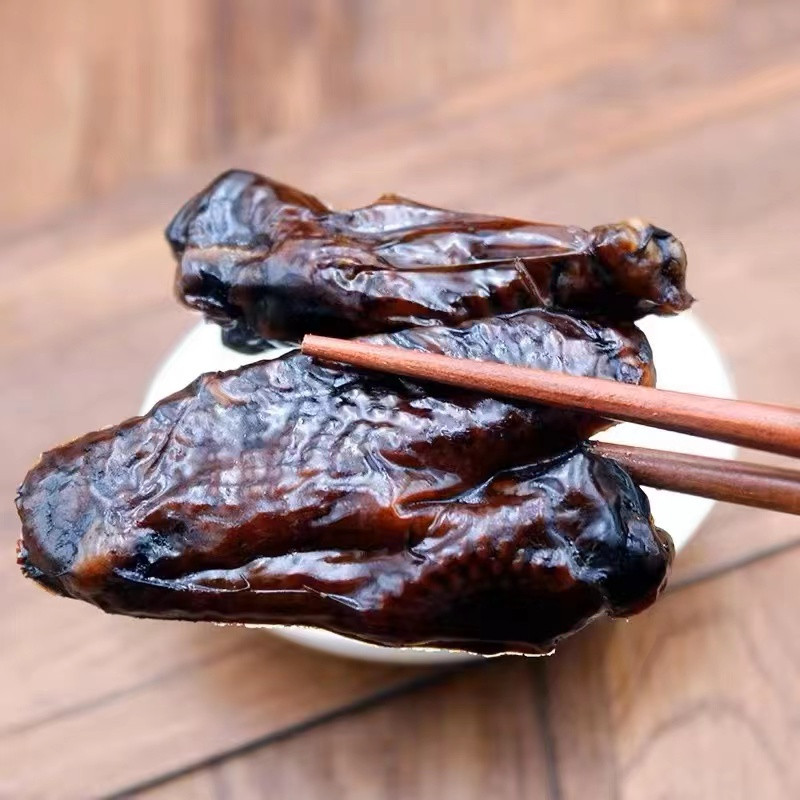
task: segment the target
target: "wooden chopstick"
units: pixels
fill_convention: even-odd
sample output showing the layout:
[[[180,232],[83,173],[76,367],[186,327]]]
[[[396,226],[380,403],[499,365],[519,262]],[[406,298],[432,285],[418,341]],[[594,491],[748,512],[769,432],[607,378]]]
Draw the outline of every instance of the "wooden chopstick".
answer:
[[[623,467],[636,482],[647,486],[711,498],[716,500],[800,515],[800,471],[766,466],[757,464],[704,457],[601,442],[589,441],[586,448],[601,456],[613,459]]]
[[[459,359],[360,342],[307,335],[302,342],[303,353],[364,368],[453,385],[494,394],[584,410],[610,418],[674,430],[792,456],[800,456],[800,412],[792,408],[744,402],[660,390],[601,379],[574,376],[495,363]],[[596,454],[614,459],[638,482],[648,486],[800,515],[800,471],[592,441],[586,447]]]
[[[560,407],[575,408],[615,420],[632,422],[728,442],[742,446],[800,458],[800,411],[789,407],[730,400],[657,389],[602,379],[565,374],[497,363],[456,358],[355,341],[308,335],[302,341],[302,351],[310,356],[344,363],[358,367],[452,385],[496,395],[539,402]]]

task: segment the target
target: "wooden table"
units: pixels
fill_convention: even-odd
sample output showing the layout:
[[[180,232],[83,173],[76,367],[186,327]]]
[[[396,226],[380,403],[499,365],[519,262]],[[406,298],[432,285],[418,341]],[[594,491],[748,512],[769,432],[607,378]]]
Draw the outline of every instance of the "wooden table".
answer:
[[[697,310],[729,357],[741,395],[756,400],[800,404],[799,254],[795,243],[800,207],[800,8],[786,2],[772,18],[742,6],[714,29],[665,40],[651,36],[556,57],[547,71],[494,77],[402,115],[350,122],[322,132],[273,140],[233,158],[117,196],[2,242],[1,344],[3,440],[0,584],[0,798],[79,798],[125,794],[146,798],[538,798],[790,798],[800,796],[800,526],[794,517],[720,505],[678,561],[671,590],[655,608],[630,622],[599,624],[568,642],[550,659],[494,659],[457,671],[381,667],[317,655],[257,631],[107,617],[90,607],[53,598],[21,578],[11,556],[18,525],[9,497],[37,452],[63,439],[134,414],[149,375],[178,336],[194,321],[170,298],[171,262],[159,229],[186,195],[233,161],[296,183],[338,204],[355,206],[389,189],[438,204],[588,225],[637,213],[679,233],[688,247]]]

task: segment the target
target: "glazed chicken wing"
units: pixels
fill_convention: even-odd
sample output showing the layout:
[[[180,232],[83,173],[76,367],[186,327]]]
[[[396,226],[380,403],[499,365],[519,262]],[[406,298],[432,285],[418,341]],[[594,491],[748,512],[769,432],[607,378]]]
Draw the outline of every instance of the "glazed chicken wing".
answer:
[[[26,574],[58,593],[92,602],[109,612],[164,618],[317,626],[380,644],[437,646],[481,652],[543,652],[599,614],[629,615],[650,604],[663,586],[672,556],[669,537],[652,525],[646,498],[620,466],[585,453],[579,443],[607,423],[581,413],[487,397],[483,394],[325,366],[296,353],[227,373],[207,375],[156,405],[148,415],[78,439],[44,455],[27,477],[17,499],[24,530],[18,557]],[[613,328],[544,310],[531,310],[451,327],[426,328],[372,336],[371,342],[644,384],[654,383],[649,346],[634,325]]]
[[[249,353],[265,348],[271,340],[298,340],[307,332],[349,337],[425,325],[458,324],[468,320],[534,307],[560,309],[582,317],[628,322],[650,313],[673,314],[690,306],[692,299],[685,287],[685,254],[681,243],[667,231],[637,220],[585,229],[439,209],[389,194],[363,209],[336,212],[308,194],[253,173],[235,170],[222,175],[181,209],[165,232],[177,261],[176,290],[180,300],[222,326],[226,345]]]

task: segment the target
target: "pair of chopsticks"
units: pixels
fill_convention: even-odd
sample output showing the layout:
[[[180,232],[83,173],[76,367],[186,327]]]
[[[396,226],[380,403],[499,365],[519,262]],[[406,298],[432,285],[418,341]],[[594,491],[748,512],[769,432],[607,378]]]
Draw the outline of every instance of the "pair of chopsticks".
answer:
[[[347,340],[308,335],[302,341],[302,352],[314,357],[366,369],[461,387],[485,393],[580,410],[618,421],[626,421],[727,442],[767,452],[800,457],[800,410],[788,407],[723,399],[638,386],[602,379],[579,376],[496,363],[457,358]],[[756,464],[589,441],[588,446],[594,453],[614,459],[638,482],[648,486],[707,497],[718,500],[800,515],[800,472]]]

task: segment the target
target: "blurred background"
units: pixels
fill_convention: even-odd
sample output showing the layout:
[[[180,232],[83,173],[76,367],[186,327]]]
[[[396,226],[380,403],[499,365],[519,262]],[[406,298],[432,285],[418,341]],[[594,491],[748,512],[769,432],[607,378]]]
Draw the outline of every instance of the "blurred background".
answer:
[[[0,0],[0,300],[1,440],[0,584],[0,798],[138,797],[143,800],[233,798],[799,798],[800,792],[800,530],[795,518],[720,504],[676,564],[673,588],[657,607],[632,621],[595,625],[545,659],[495,659],[457,670],[379,666],[321,655],[256,631],[108,618],[86,605],[57,600],[21,579],[12,557],[19,524],[10,498],[39,451],[136,413],[149,378],[176,340],[196,321],[171,298],[172,263],[160,231],[184,199],[231,165],[259,170],[343,206],[361,205],[390,190],[435,204],[588,226],[632,215],[650,217],[686,242],[697,311],[727,355],[741,397],[798,405],[800,349],[795,303],[800,284],[794,240],[800,208],[800,4],[791,0],[187,0]]]
[[[463,94],[487,92],[487,83],[527,69],[541,73],[542,85],[557,72],[574,72],[608,60],[612,52],[641,45],[644,36],[700,28],[724,10],[724,0],[697,3],[690,0],[565,0],[556,13],[542,0],[411,0],[232,0],[139,0],[5,0],[0,6],[0,29],[3,33],[0,88],[6,120],[0,167],[5,178],[1,210],[4,225],[19,223],[101,196],[129,183],[169,174],[269,136],[292,134],[368,116],[397,114],[447,97],[453,90]]]

